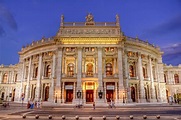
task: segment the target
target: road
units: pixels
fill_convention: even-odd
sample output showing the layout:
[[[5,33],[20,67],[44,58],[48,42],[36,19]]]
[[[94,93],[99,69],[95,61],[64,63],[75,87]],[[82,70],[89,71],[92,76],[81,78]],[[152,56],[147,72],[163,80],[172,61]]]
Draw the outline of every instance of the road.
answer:
[[[1,114],[0,119],[1,120],[20,120],[22,119],[22,115],[26,115],[27,116],[26,118],[27,120],[31,120],[35,119],[35,115],[39,115],[41,117],[38,119],[48,119],[48,115],[52,115],[53,117],[53,119],[61,119],[62,115],[66,116],[66,120],[75,120],[75,116],[79,115],[78,116],[81,118],[78,120],[88,120],[88,117],[92,115],[93,119],[98,120],[102,119],[103,116],[105,116],[108,118],[105,120],[115,120],[116,115],[117,116],[119,116],[122,118],[119,120],[128,120],[130,115],[132,115],[134,116],[134,120],[139,120],[143,119],[143,115],[147,115],[148,116],[147,120],[151,120],[156,119],[155,115],[160,115],[162,120],[181,120],[181,106],[177,105],[176,106],[168,105],[137,105],[135,106],[122,106],[115,108],[100,107],[95,109],[95,111],[92,107],[78,108],[68,107],[64,106],[58,107],[46,107],[39,109],[30,109],[22,108],[25,110],[21,110],[20,111],[21,107],[19,107],[19,111],[17,110],[13,112],[13,110],[9,113],[8,113],[6,117],[2,116]]]

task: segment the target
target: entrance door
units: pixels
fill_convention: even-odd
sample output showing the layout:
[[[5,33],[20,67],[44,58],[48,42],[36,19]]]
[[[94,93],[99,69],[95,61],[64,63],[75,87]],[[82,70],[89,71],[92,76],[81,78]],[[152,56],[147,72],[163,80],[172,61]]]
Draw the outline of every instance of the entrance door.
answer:
[[[94,97],[93,96],[93,90],[86,90],[86,102],[93,102],[94,98],[93,100]]]
[[[111,102],[112,99],[113,101],[113,90],[107,90],[106,92],[106,96],[107,102]]]
[[[135,89],[132,85],[131,90],[131,98],[134,103],[136,101],[135,96]]]
[[[73,90],[66,90],[66,102],[72,102],[73,98]]]

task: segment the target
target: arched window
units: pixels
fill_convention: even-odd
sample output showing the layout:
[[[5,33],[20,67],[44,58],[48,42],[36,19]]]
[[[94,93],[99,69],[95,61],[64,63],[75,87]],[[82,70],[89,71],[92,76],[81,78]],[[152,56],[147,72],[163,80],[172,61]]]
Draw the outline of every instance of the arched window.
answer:
[[[112,75],[112,70],[113,72],[112,68],[112,64],[111,63],[107,63],[106,66],[106,75],[109,75],[107,76]]]
[[[145,67],[141,68],[143,69],[143,77],[146,78],[146,71]]]
[[[87,65],[87,69],[86,73],[88,76],[92,76],[93,74],[93,64],[92,63],[88,63]]]
[[[134,71],[134,67],[135,66],[131,65],[129,67],[129,73],[130,77],[135,77]]]
[[[67,74],[69,77],[73,77],[74,73],[74,64],[73,63],[69,63],[67,67]]]
[[[6,73],[3,75],[3,79],[2,83],[7,83],[8,77],[7,73]]]
[[[165,84],[167,80],[166,75],[165,73],[164,76],[164,78]]]
[[[47,65],[46,68],[45,77],[50,77],[51,73],[51,69],[50,65]]]
[[[175,74],[174,77],[175,83],[179,83],[179,78],[178,74]]]

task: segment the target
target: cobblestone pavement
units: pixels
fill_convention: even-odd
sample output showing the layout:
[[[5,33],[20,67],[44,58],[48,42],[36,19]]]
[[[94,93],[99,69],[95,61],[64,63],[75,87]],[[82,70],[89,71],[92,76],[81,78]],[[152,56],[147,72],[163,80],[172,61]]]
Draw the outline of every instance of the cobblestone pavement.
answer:
[[[0,120],[23,120],[22,116],[26,114],[26,120],[32,120],[36,119],[35,116],[38,115],[40,120],[44,120],[48,119],[49,115],[52,115],[53,119],[59,119],[61,120],[63,115],[66,116],[66,120],[75,120],[75,116],[79,115],[79,120],[89,120],[89,116],[93,116],[93,120],[103,120],[103,116],[106,116],[106,120],[116,120],[116,116],[120,116],[120,120],[129,120],[130,115],[133,115],[134,119],[135,120],[141,120],[143,119],[143,115],[147,115],[147,120],[157,120],[156,115],[160,115],[161,116],[160,120],[181,120],[181,106],[179,105],[153,105],[155,104],[149,105],[142,105],[142,104],[134,106],[128,106],[128,105],[117,107],[115,110],[113,107],[113,109],[105,107],[97,107],[94,111],[91,106],[90,106],[83,108],[73,108],[73,106],[65,106],[67,105],[62,106],[58,106],[54,107],[46,106],[40,109],[26,109],[26,105],[24,103],[23,107],[21,104],[17,103],[12,103],[11,102],[10,107],[4,108],[0,107]]]

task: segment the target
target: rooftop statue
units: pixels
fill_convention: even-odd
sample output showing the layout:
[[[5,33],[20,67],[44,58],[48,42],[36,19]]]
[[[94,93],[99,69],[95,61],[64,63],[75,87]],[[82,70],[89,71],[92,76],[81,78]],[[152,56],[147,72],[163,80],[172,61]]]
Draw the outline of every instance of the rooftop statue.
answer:
[[[86,22],[94,22],[94,18],[92,14],[90,12],[86,17]]]

